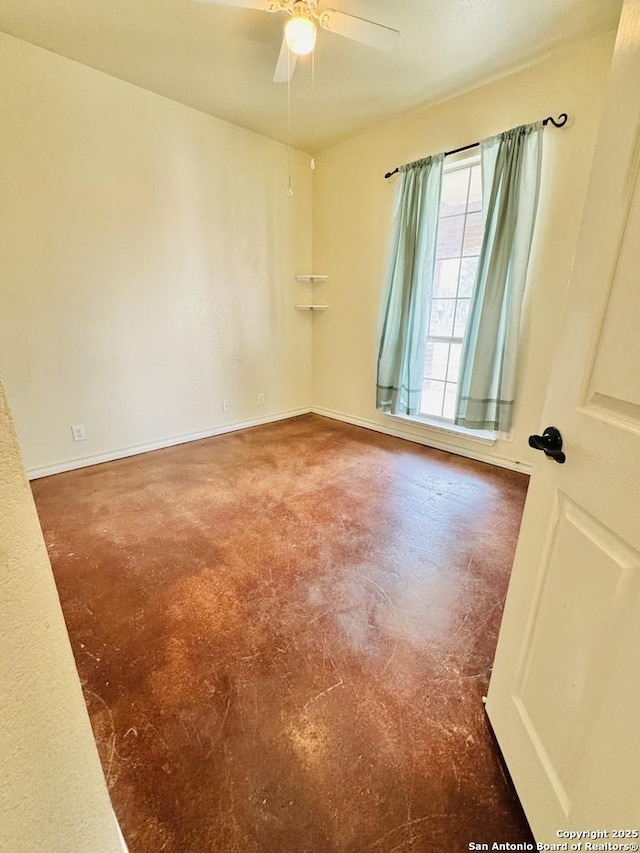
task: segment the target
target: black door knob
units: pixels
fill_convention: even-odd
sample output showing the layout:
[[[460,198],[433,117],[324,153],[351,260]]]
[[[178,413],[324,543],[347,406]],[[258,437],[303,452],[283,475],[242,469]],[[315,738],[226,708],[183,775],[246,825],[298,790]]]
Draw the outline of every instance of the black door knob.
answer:
[[[549,457],[553,459],[561,465],[567,460],[565,454],[562,450],[563,443],[561,435],[557,428],[550,426],[545,429],[542,435],[531,435],[528,440],[529,446],[537,450],[541,450]]]

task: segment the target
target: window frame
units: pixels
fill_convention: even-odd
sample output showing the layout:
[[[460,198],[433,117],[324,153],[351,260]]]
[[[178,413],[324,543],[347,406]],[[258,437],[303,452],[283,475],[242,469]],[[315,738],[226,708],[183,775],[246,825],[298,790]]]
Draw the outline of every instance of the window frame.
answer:
[[[456,425],[453,420],[426,413],[420,412],[415,415],[406,415],[386,413],[388,417],[408,424],[424,426],[442,433],[447,434],[486,445],[493,445],[498,438],[505,440],[511,440],[511,435],[487,430],[472,430],[465,427]],[[469,150],[450,155],[445,158],[444,172],[449,173],[468,168],[481,164],[480,150],[468,151]],[[427,344],[431,342],[457,343],[463,344],[464,336],[430,336],[427,329],[424,343],[425,359]],[[469,180],[464,214],[465,218],[464,225],[466,229],[471,181]],[[445,393],[451,351],[449,350],[445,375]],[[459,279],[455,299],[458,301]],[[483,211],[481,199],[480,213]],[[452,332],[455,328],[455,316]],[[465,257],[461,255],[460,262]],[[440,224],[440,215],[437,222]]]

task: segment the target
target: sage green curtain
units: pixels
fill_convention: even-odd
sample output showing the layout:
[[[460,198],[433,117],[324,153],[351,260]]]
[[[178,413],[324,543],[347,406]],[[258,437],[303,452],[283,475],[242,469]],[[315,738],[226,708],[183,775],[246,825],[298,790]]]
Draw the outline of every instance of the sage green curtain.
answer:
[[[387,274],[387,292],[377,366],[377,409],[394,414],[416,415],[419,411],[424,371],[426,330],[428,318],[428,302],[433,284],[437,234],[444,155],[440,154],[399,168],[402,175],[395,203],[389,268]]]
[[[517,352],[523,298],[539,194],[542,154],[543,123],[518,127],[481,142],[481,148],[485,229],[462,353],[455,423],[471,429],[506,431],[510,429],[516,393]]]

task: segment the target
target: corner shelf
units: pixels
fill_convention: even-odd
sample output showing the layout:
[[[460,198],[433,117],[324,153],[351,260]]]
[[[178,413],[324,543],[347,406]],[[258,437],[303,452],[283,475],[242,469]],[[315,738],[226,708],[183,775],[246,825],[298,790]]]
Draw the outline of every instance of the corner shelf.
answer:
[[[297,274],[293,277],[298,281],[321,282],[328,280],[328,275],[304,274]]]
[[[324,282],[328,280],[328,275],[308,274],[295,274],[294,277],[296,281],[316,283],[317,282]],[[297,304],[295,306],[296,310],[303,311],[308,311],[312,312],[317,311],[326,311],[329,307],[324,304]]]

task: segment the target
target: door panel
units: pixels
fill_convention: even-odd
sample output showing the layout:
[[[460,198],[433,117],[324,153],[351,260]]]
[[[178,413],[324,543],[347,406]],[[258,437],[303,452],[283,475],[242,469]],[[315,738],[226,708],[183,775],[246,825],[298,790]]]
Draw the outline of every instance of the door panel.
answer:
[[[638,364],[627,356],[634,351],[635,343],[640,335],[640,288],[638,284],[638,272],[640,265],[640,195],[638,189],[638,167],[640,163],[640,137],[635,144],[634,159],[629,177],[633,181],[627,219],[625,223],[619,255],[615,264],[613,280],[605,313],[601,338],[598,344],[594,367],[589,384],[589,394],[585,408],[587,412],[592,401],[603,411],[609,410],[614,414],[625,414],[630,420],[629,427],[640,429],[640,383],[638,379]]]
[[[630,618],[629,605],[637,587],[640,556],[611,532],[565,497],[561,495],[548,556],[542,563],[539,596],[532,602],[533,620],[524,642],[521,662],[516,675],[513,699],[524,726],[535,744],[545,771],[566,816],[571,812],[571,792],[576,784],[576,778],[590,735],[590,722],[608,674],[609,662],[616,653],[620,637],[618,626]],[[554,649],[561,649],[563,654],[551,654]]]

